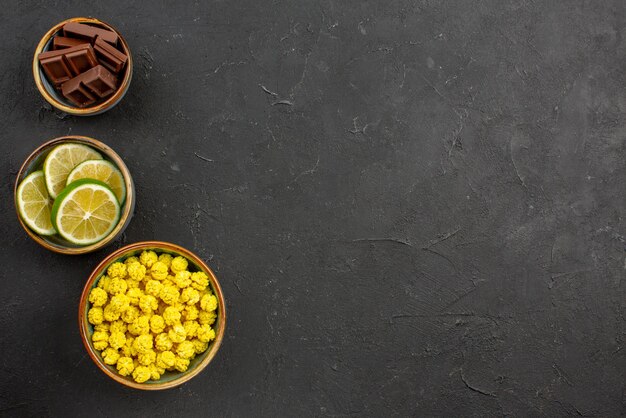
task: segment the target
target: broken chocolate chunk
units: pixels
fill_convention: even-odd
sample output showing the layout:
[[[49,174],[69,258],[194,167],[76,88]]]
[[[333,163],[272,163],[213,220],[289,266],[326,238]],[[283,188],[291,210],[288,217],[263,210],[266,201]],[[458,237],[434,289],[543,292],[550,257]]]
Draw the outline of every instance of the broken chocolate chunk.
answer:
[[[53,39],[53,50],[58,50],[72,47],[80,45],[86,42],[84,39],[79,39],[71,38],[60,36],[55,36]]]
[[[84,43],[80,45],[55,51],[49,51],[38,54],[39,61],[50,81],[57,87],[72,77],[77,75],[98,65],[94,50],[90,44]]]
[[[128,57],[123,53],[103,40],[98,36],[96,39],[93,47],[99,62],[102,65],[111,71],[117,74],[123,69]]]
[[[69,80],[62,85],[62,95],[79,107],[84,107],[90,105],[98,98],[102,99],[112,94],[117,88],[117,78],[101,65],[99,65]]]
[[[96,37],[101,37],[105,41],[113,45],[116,45],[118,41],[118,36],[115,32],[105,29],[81,23],[71,22],[63,25],[63,32],[64,36],[68,37],[89,39],[92,43]]]

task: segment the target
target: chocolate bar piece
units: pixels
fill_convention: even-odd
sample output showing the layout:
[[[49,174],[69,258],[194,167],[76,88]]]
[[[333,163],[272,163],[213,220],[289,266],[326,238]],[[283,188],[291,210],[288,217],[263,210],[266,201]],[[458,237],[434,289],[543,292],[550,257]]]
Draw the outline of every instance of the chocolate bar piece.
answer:
[[[59,87],[63,83],[71,79],[73,75],[70,70],[64,58],[62,52],[61,54],[42,58],[42,54],[39,55],[39,61],[48,79],[55,87]]]
[[[98,65],[94,50],[91,45],[86,44],[63,50],[65,58],[69,64],[69,66],[75,76],[76,75],[80,74]]]
[[[117,78],[101,65],[99,65],[65,82],[62,86],[62,95],[78,106],[83,107],[90,105],[98,98],[103,98],[108,96],[114,92],[117,88]]]
[[[49,51],[38,54],[39,61],[50,81],[57,87],[71,78],[89,69],[98,65],[95,54],[91,45],[86,43],[80,45],[55,51]]]
[[[128,58],[125,54],[120,51],[103,40],[99,35],[96,39],[93,47],[99,62],[109,70],[117,74],[122,70]]]
[[[53,50],[58,50],[72,47],[80,45],[85,43],[85,40],[79,39],[69,38],[61,36],[55,36],[53,39]]]
[[[116,45],[118,41],[118,36],[115,32],[105,29],[85,24],[73,22],[63,25],[63,32],[64,36],[68,37],[89,39],[92,43],[96,37],[101,37],[105,41],[110,43]]]
[[[85,107],[93,104],[97,99],[88,91],[86,87],[79,82],[74,83],[70,80],[62,85],[62,92],[64,96],[73,103],[80,107]]]

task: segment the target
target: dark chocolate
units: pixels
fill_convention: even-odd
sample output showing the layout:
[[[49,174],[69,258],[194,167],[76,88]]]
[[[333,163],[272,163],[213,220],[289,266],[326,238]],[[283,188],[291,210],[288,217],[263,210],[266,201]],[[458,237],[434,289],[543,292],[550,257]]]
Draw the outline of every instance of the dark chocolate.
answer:
[[[71,78],[85,71],[98,65],[95,54],[91,45],[86,42],[80,45],[55,51],[49,51],[38,54],[39,61],[50,82],[57,87]]]
[[[84,107],[91,104],[98,98],[104,98],[112,94],[117,88],[117,80],[115,76],[104,67],[102,65],[98,65],[62,84],[62,95],[79,107]]]
[[[116,74],[120,72],[124,67],[128,58],[125,54],[121,52],[98,36],[96,39],[93,47],[97,58],[100,64]]]
[[[63,83],[71,79],[73,75],[70,70],[62,53],[57,55],[42,58],[41,53],[39,56],[39,62],[48,79],[55,87],[59,87]]]
[[[81,23],[71,22],[63,25],[63,32],[64,36],[68,37],[89,39],[93,43],[96,37],[100,37],[105,41],[113,45],[116,45],[118,41],[118,36],[115,32],[105,29]]]
[[[76,47],[68,48],[64,50],[65,55],[64,55],[74,75],[80,74],[98,65],[94,50],[90,44],[84,44]]]
[[[80,45],[85,43],[85,39],[79,39],[71,38],[60,36],[55,36],[53,39],[53,50],[58,50],[72,47]]]

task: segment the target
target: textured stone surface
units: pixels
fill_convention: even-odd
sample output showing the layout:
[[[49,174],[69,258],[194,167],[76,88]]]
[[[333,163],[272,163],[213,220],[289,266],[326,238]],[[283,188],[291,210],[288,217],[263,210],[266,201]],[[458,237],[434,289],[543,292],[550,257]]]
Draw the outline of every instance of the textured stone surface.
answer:
[[[487,1],[249,1],[165,2],[91,1],[53,2],[27,0],[1,6],[0,108],[2,193],[0,311],[0,411],[8,416],[260,416],[618,416],[625,413],[625,205],[626,15],[624,1],[583,2]],[[78,297],[90,270],[115,246],[147,239],[169,240],[194,250],[213,265],[228,299],[229,321],[225,342],[214,362],[200,376],[180,388],[160,393],[141,393],[124,388],[106,378],[84,354],[76,321]],[[121,243],[96,254],[74,258],[51,254],[30,241],[14,219],[12,185],[22,160],[41,142],[68,133],[92,136],[110,144],[126,161],[137,183],[137,212]],[[106,20],[125,34],[137,65],[130,91],[119,107],[101,116],[81,119],[60,114],[46,105],[34,86],[30,69],[33,50],[43,32],[63,18],[90,15]]]

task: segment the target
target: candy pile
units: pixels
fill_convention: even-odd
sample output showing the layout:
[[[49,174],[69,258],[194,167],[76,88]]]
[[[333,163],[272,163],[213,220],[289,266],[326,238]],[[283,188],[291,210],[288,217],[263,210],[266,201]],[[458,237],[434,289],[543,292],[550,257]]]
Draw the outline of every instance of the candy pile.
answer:
[[[137,382],[141,383],[150,379],[157,380],[167,371],[183,372],[187,370],[192,359],[207,350],[209,344],[215,337],[215,331],[211,326],[217,319],[218,300],[210,290],[208,276],[203,271],[190,272],[188,260],[183,257],[173,257],[166,253],[158,255],[153,251],[143,251],[139,257],[129,257],[123,262],[114,262],[89,294],[88,320],[94,327],[92,342],[95,349],[101,352],[102,359],[107,364],[115,367],[121,376],[131,376]]]

